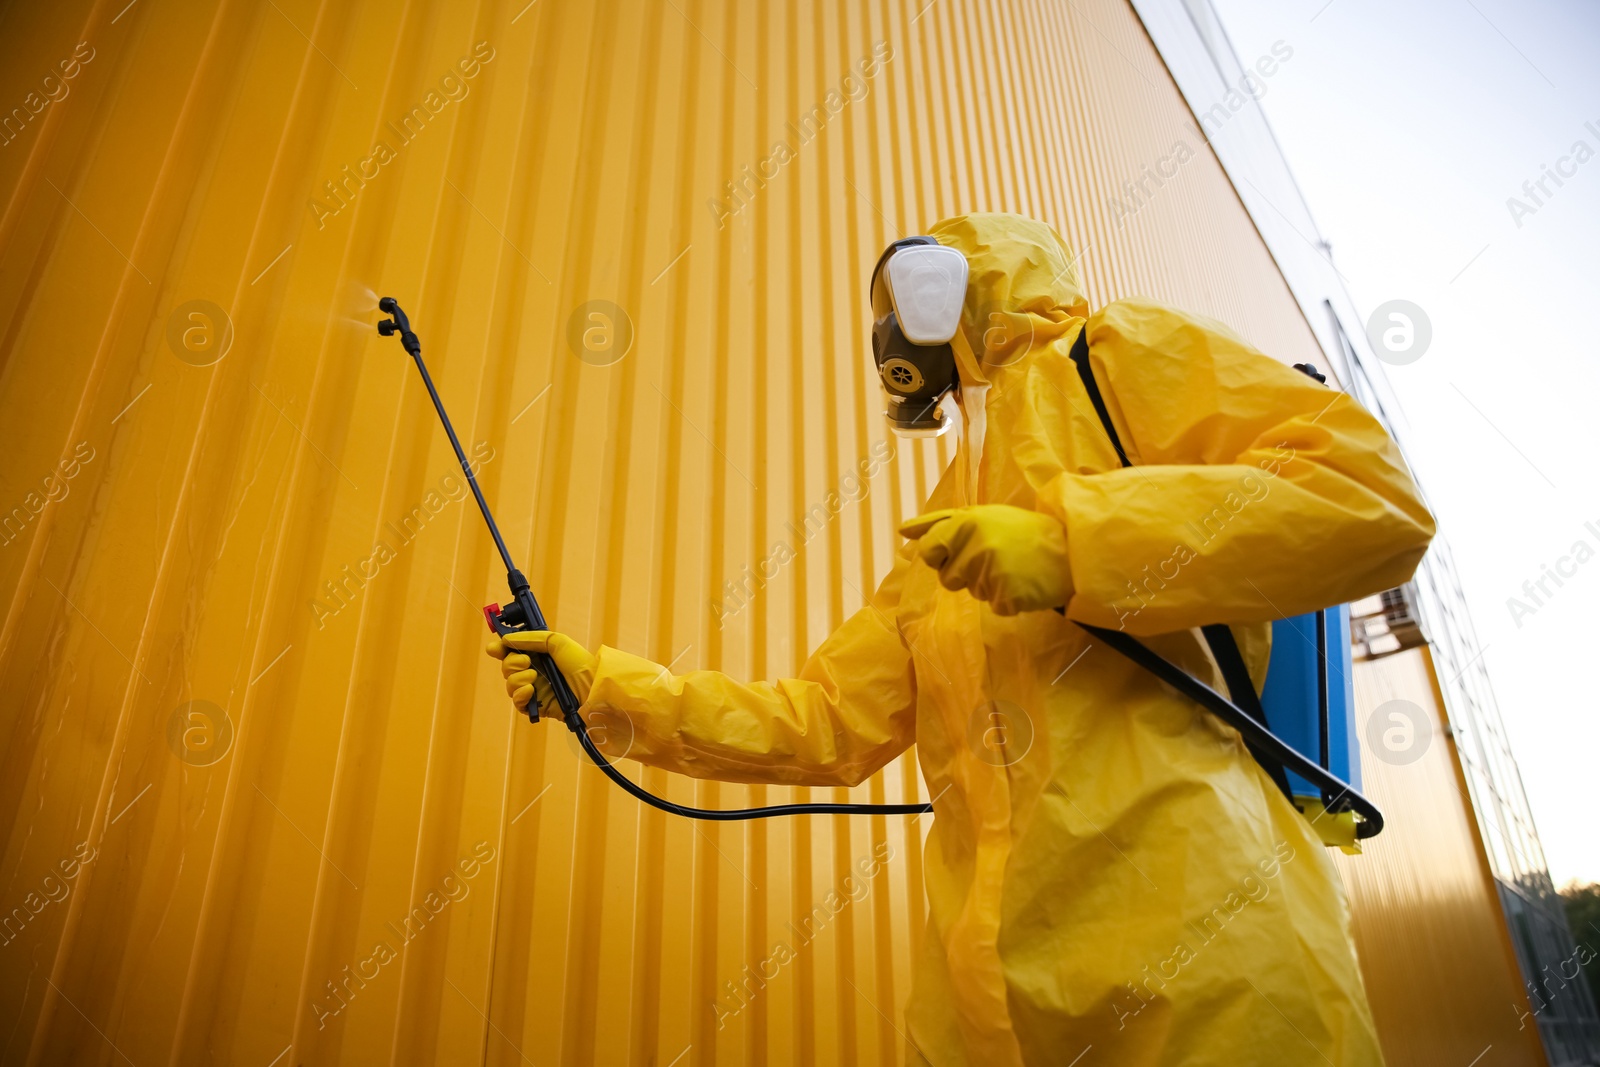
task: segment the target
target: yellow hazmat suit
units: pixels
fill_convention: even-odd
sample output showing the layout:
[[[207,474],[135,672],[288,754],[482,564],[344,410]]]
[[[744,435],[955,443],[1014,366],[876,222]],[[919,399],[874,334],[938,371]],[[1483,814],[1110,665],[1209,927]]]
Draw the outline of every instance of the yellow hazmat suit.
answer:
[[[1117,301],[1089,318],[1064,243],[1043,223],[988,213],[940,222],[931,235],[969,257],[970,278],[958,350],[965,436],[928,509],[1004,503],[1054,517],[1066,530],[1068,610],[1001,615],[966,591],[948,591],[908,543],[871,601],[817,648],[796,679],[749,685],[708,670],[673,676],[656,664],[609,647],[592,656],[558,638],[574,667],[589,669],[585,710],[609,708],[633,721],[632,759],[697,777],[821,786],[859,783],[914,742],[935,810],[925,864],[930,921],[907,1014],[910,1062],[991,1067],[1076,1062],[1127,1065],[1378,1065],[1382,1060],[1348,930],[1347,901],[1316,833],[1255,763],[1236,733],[1070,622],[1122,628],[1220,690],[1223,682],[1194,627],[1230,622],[1258,685],[1264,680],[1272,620],[1371,594],[1409,579],[1435,529],[1396,448],[1376,421],[1349,398],[1254,350],[1220,324],[1144,300]],[[1122,470],[1068,354],[1080,329],[1087,329],[1096,377],[1133,467]],[[511,683],[525,702],[533,680],[524,672]],[[543,637],[513,639],[512,647],[546,646]]]

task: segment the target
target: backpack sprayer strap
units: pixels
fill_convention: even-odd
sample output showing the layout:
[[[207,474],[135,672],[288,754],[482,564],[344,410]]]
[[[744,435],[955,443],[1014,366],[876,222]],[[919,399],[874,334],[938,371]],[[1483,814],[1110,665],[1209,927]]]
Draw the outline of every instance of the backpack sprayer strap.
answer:
[[[1079,623],[1083,629],[1238,729],[1250,752],[1287,798],[1293,798],[1286,771],[1291,771],[1320,788],[1327,811],[1353,810],[1364,819],[1356,832],[1361,839],[1378,834],[1383,826],[1383,816],[1376,806],[1325,767],[1303,755],[1271,732],[1266,713],[1230,627],[1221,623],[1204,625],[1200,629],[1217,663],[1232,700],[1225,697],[1153,651],[1125,632]],[[1086,323],[1069,352],[1095,411],[1123,467],[1133,466],[1115,428],[1089,360]]]
[[[1201,627],[1202,633],[1222,673],[1223,678],[1233,702],[1263,726],[1270,730],[1271,725],[1230,627],[1226,624],[1208,624]],[[1251,744],[1249,749],[1286,797],[1293,799],[1292,791],[1282,763],[1264,755],[1257,745]]]

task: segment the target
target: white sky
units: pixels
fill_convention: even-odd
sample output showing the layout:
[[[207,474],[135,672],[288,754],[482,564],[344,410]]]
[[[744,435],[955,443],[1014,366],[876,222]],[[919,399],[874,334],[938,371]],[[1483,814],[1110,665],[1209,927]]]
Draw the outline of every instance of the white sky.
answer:
[[[1241,57],[1262,55],[1280,38],[1295,49],[1260,101],[1363,316],[1388,299],[1409,299],[1428,312],[1434,331],[1431,349],[1416,363],[1386,368],[1409,423],[1407,445],[1452,547],[1553,877],[1600,882],[1600,844],[1595,787],[1600,777],[1600,624],[1600,440],[1600,246],[1600,4],[1551,0],[1213,0]],[[1539,577],[1581,540],[1596,554],[1571,576],[1518,625],[1506,602]],[[1595,153],[1516,226],[1506,200],[1543,175],[1582,140]]]

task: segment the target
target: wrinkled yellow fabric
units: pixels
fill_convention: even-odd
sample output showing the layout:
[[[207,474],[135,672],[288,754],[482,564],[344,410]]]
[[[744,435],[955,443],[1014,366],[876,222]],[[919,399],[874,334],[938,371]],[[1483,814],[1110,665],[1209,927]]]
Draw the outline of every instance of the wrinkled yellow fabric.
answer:
[[[745,782],[853,785],[913,743],[935,810],[924,863],[930,916],[907,1014],[908,1060],[943,1065],[1067,1064],[1092,1045],[1091,1062],[1125,1065],[1365,1065],[1382,1063],[1337,875],[1315,833],[1252,760],[1236,733],[1051,610],[1002,617],[965,592],[947,591],[906,544],[872,600],[816,649],[796,679],[748,685],[708,670],[673,676],[654,663],[609,647],[600,651],[586,708],[611,708],[633,721],[632,758],[691,775]],[[972,276],[957,349],[965,398],[984,402],[926,510],[998,502],[1051,514],[1066,528],[1073,587],[1068,618],[1125,629],[1217,688],[1222,682],[1193,626],[1231,621],[1258,685],[1264,676],[1272,619],[1371,594],[1409,579],[1435,529],[1394,444],[1358,404],[1252,349],[1220,324],[1147,301],[1119,300],[1087,319],[1093,364],[1117,430],[1136,467],[1122,470],[1068,355],[1087,313],[1063,242],[1045,225],[1012,215],[969,215],[938,224],[931,235],[968,256]],[[990,329],[996,307],[1022,329]],[[996,742],[996,708],[1012,722]]]

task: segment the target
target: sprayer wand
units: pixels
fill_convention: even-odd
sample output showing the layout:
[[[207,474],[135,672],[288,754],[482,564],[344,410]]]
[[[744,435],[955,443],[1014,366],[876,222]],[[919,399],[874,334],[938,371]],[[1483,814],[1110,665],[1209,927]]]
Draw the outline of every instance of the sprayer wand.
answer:
[[[735,821],[796,814],[924,814],[932,811],[931,803],[897,804],[806,803],[725,810],[696,808],[677,804],[650,793],[623,775],[597,748],[580,713],[581,703],[548,653],[532,654],[532,667],[547,680],[568,728],[574,732],[588,756],[611,780],[635,798],[671,814],[712,821]],[[512,603],[503,608],[497,603],[482,609],[492,631],[501,635],[550,629],[525,576],[515,565],[422,358],[420,342],[394,297],[383,297],[378,308],[389,317],[376,324],[381,336],[399,335],[402,345],[415,363],[506,568]],[[525,710],[531,722],[538,722],[538,699],[530,699]]]
[[[526,578],[514,563],[422,358],[420,341],[410,327],[407,316],[391,296],[379,301],[379,309],[392,317],[378,323],[378,332],[384,336],[399,334],[403,347],[414,360],[506,568],[513,603],[502,609],[496,604],[485,607],[484,612],[492,630],[502,635],[523,630],[547,630],[548,626]],[[578,720],[579,701],[549,655],[541,653],[533,656],[533,666],[546,678],[569,725]],[[531,722],[538,722],[537,700],[529,700],[527,712]]]

